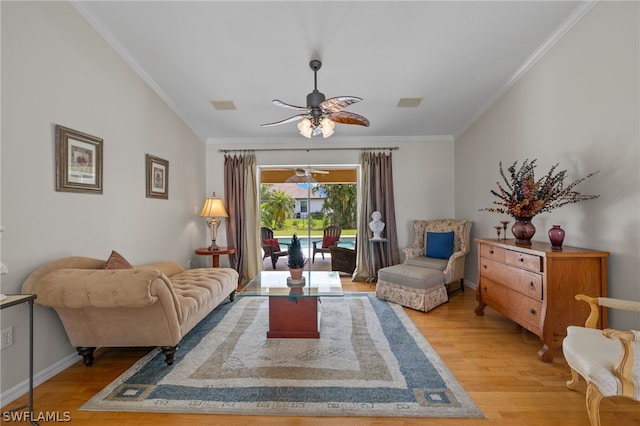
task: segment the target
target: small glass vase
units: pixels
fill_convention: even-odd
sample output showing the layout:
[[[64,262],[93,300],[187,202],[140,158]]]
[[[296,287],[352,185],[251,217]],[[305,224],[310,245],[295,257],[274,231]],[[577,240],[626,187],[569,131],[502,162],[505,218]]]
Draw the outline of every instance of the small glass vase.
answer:
[[[515,222],[512,228],[512,232],[516,240],[515,243],[518,245],[532,245],[531,239],[535,234],[536,230],[535,226],[531,223],[532,217],[515,217]]]
[[[548,231],[549,239],[551,243],[553,250],[562,250],[562,246],[565,236],[565,232],[560,225],[552,225],[552,228]]]

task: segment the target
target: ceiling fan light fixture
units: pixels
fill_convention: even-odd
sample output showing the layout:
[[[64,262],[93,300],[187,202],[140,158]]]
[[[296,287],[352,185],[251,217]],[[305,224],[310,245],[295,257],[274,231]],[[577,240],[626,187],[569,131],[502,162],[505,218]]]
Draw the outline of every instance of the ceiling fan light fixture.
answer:
[[[299,122],[297,126],[299,130],[301,135],[307,138],[311,138],[312,134],[312,131],[311,120],[307,118],[306,118]]]
[[[300,120],[297,126],[301,135],[307,138],[322,134],[324,138],[330,137],[334,132],[335,123],[359,125],[369,127],[369,120],[359,114],[343,111],[343,109],[354,103],[362,101],[362,99],[354,96],[342,96],[326,99],[324,94],[318,91],[317,86],[317,72],[322,65],[320,61],[316,59],[311,61],[309,65],[314,73],[314,90],[307,95],[307,103],[306,107],[298,106],[289,104],[276,99],[272,101],[274,105],[299,111],[300,113],[286,119],[271,123],[261,124],[262,127],[269,127]]]
[[[323,138],[327,138],[331,136],[334,132],[335,122],[326,117],[322,119],[320,124],[322,129]]]

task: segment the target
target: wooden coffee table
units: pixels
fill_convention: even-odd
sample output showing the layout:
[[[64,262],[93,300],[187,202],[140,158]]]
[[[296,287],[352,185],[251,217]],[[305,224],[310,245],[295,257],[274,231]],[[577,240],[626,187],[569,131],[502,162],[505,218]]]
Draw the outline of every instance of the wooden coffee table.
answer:
[[[240,295],[253,296],[269,296],[269,327],[266,338],[320,338],[320,311],[318,306],[320,297],[339,297],[343,295],[340,277],[338,272],[328,271],[306,271],[302,274],[306,281],[304,287],[289,287],[287,283],[288,271],[263,271],[242,289]]]

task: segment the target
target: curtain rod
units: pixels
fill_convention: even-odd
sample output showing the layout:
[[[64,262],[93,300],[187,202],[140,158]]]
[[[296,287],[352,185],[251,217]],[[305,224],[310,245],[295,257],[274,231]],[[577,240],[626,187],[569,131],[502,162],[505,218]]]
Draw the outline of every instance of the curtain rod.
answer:
[[[395,150],[399,150],[399,146],[393,147],[373,147],[369,148],[363,147],[360,148],[356,147],[345,147],[323,148],[276,148],[242,149],[219,149],[218,152],[223,153],[251,152],[278,151],[307,151],[336,150],[359,150],[364,151],[387,150],[391,151]]]

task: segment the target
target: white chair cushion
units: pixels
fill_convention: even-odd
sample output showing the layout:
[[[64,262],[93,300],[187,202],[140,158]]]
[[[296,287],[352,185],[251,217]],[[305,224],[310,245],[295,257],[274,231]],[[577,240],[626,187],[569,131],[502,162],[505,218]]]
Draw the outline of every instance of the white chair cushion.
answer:
[[[567,363],[587,381],[594,383],[605,397],[619,395],[620,385],[619,381],[613,373],[614,366],[619,360],[622,351],[621,342],[617,339],[609,339],[602,335],[602,330],[573,326],[568,326],[567,335],[563,342],[563,352]],[[636,385],[635,391],[637,400],[640,395],[640,347],[636,334],[636,341],[633,342],[634,360],[633,380]]]

